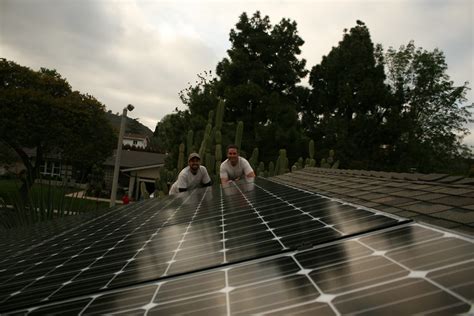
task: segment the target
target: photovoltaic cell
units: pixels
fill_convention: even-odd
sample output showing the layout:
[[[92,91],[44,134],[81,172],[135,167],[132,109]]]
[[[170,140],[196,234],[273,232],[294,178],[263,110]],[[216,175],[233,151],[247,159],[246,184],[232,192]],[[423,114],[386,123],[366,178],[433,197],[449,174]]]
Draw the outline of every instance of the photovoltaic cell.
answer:
[[[474,259],[474,244],[472,240],[456,236],[416,224],[408,224],[364,236],[317,246],[312,249],[291,251],[277,255],[177,277],[120,290],[111,290],[107,292],[17,311],[21,314],[36,314],[68,310],[84,314],[108,314],[121,313],[133,315],[202,313],[208,315],[245,315],[258,313],[276,315],[315,313],[326,315],[351,314],[398,314],[431,313],[452,314],[469,313],[473,311],[472,296],[474,289],[472,270]],[[445,258],[454,257],[458,260],[432,265],[432,255]],[[449,243],[451,248],[429,247],[432,243]],[[409,267],[404,254],[412,253],[414,264]]]
[[[363,247],[360,242],[353,242],[349,248],[325,248],[326,255],[317,254],[318,260],[306,260],[303,254],[311,253],[302,251],[302,258],[298,260],[293,252],[404,223],[400,218],[385,216],[379,212],[258,178],[254,183],[237,183],[225,188],[211,187],[162,199],[142,202],[94,217],[90,216],[45,241],[34,244],[25,251],[5,255],[0,272],[0,310],[11,310],[53,302],[47,308],[55,308],[54,302],[65,301],[70,309],[92,310],[95,314],[99,305],[108,312],[113,312],[107,302],[113,302],[120,312],[140,312],[135,306],[140,306],[149,312],[166,312],[186,310],[187,306],[202,306],[203,312],[220,313],[224,307],[224,314],[231,310],[245,313],[243,305],[250,290],[238,290],[243,286],[255,283],[262,278],[276,279],[261,291],[302,285],[307,293],[285,303],[296,308],[298,304],[304,304],[310,310],[327,311],[328,304],[306,304],[308,297],[318,296],[325,291],[351,291],[365,282],[372,287],[365,277],[376,273],[358,276],[360,280],[354,283],[355,275],[346,276],[341,289],[334,288],[334,282],[324,282],[327,275],[344,275],[344,271],[353,269],[366,270],[372,267],[387,267],[387,275],[373,282],[379,284],[395,278],[404,278],[410,264],[407,255],[395,247],[394,257],[407,264],[404,270],[385,257],[371,258],[370,253],[387,251],[375,247],[387,248],[395,243],[411,242],[410,235],[419,233],[420,229],[395,238],[382,238]],[[318,269],[310,277],[300,274],[307,269],[302,264],[311,267],[314,262],[332,264],[340,259],[338,254],[352,257],[351,265],[337,267],[315,266],[310,269]],[[247,261],[276,255],[273,271],[261,265],[244,268]],[[209,284],[205,286],[190,286],[187,277],[198,278],[195,284]],[[74,299],[92,294],[101,299]],[[222,268],[211,275],[198,272]],[[130,302],[123,298],[121,289],[126,289]],[[449,238],[445,238],[446,246],[452,247]],[[214,310],[204,307],[212,303]],[[434,236],[425,233],[430,241]],[[151,281],[159,285],[145,285]],[[461,285],[459,292],[466,291]],[[453,264],[460,262],[456,257]],[[153,290],[152,299],[148,297]],[[431,254],[431,248],[425,248]]]

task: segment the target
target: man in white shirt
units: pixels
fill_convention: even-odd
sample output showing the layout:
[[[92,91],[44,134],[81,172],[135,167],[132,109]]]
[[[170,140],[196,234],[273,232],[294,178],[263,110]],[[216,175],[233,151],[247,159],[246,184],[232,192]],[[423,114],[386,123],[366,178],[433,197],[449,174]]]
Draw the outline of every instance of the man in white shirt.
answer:
[[[227,159],[221,164],[220,168],[220,172],[221,184],[226,184],[231,181],[237,181],[242,178],[251,179],[255,178],[255,174],[254,171],[247,160],[239,156],[238,149],[236,145],[228,145],[227,148]]]
[[[211,185],[211,180],[208,173],[206,168],[200,165],[200,158],[199,154],[195,153],[191,153],[188,158],[188,166],[186,167],[179,173],[177,181],[171,186],[169,193],[170,195],[195,189],[195,188],[209,186]]]

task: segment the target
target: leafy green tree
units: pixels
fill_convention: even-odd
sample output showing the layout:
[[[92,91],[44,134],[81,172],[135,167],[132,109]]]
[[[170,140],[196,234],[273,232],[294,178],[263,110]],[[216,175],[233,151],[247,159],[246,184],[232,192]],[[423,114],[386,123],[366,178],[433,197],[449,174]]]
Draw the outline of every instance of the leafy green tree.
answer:
[[[15,151],[26,167],[26,173],[21,191],[25,195],[37,177],[44,155],[53,151],[60,154],[65,161],[81,166],[90,166],[94,163],[100,162],[110,155],[116,142],[115,136],[111,127],[105,118],[104,106],[93,97],[72,90],[67,81],[56,71],[43,68],[38,72],[4,59],[0,59],[0,140]],[[35,157],[31,157],[26,154],[25,148],[35,149]]]
[[[273,159],[276,154],[275,148],[287,148],[292,160],[296,160],[305,141],[300,128],[298,117],[299,106],[297,92],[297,85],[306,74],[305,65],[306,61],[297,57],[301,52],[300,48],[304,42],[298,34],[296,22],[284,18],[277,25],[271,26],[269,16],[263,16],[258,11],[249,18],[246,13],[242,14],[235,28],[231,30],[230,37],[231,47],[228,51],[228,57],[224,58],[217,66],[216,71],[218,78],[216,82],[217,94],[226,101],[226,121],[244,121],[245,127],[242,146],[250,153],[254,147],[259,147],[265,161]]]
[[[158,147],[162,149],[169,154],[166,160],[166,165],[171,171],[176,165],[180,143],[186,143],[186,138],[187,132],[190,128],[190,118],[189,111],[180,111],[176,109],[174,113],[165,115],[157,124],[154,133],[154,138],[157,139]]]
[[[398,50],[390,47],[385,54],[385,59],[390,87],[396,99],[398,112],[392,118],[396,120],[397,125],[401,127],[395,147],[394,154],[399,164],[398,169],[413,168],[425,172],[439,171],[450,172],[449,167],[454,159],[458,159],[463,156],[468,158],[468,148],[462,144],[462,138],[468,134],[467,123],[472,122],[470,110],[473,106],[463,105],[468,87],[467,82],[460,86],[455,86],[447,73],[447,66],[444,54],[440,49],[429,51],[420,47],[416,48],[414,42],[410,41],[406,46],[402,45]]]
[[[216,84],[217,80],[213,75],[211,70],[201,73],[197,74],[198,79],[193,86],[190,82],[187,88],[180,91],[179,94],[182,103],[188,107],[188,111],[192,114],[194,120],[197,116],[199,118],[194,123],[202,126],[193,126],[193,128],[204,128],[207,123],[207,118],[210,111],[215,109],[219,99],[216,90]]]
[[[385,118],[391,104],[388,86],[384,82],[385,78],[384,67],[370,37],[369,28],[362,22],[357,20],[357,25],[348,31],[344,30],[343,38],[337,47],[333,47],[327,56],[323,57],[322,62],[312,68],[309,81],[312,89],[308,106],[303,108],[303,122],[307,132],[321,147],[323,151],[332,148],[336,150],[344,167],[361,168],[373,168],[379,158],[378,153],[380,147],[386,140],[381,137]]]

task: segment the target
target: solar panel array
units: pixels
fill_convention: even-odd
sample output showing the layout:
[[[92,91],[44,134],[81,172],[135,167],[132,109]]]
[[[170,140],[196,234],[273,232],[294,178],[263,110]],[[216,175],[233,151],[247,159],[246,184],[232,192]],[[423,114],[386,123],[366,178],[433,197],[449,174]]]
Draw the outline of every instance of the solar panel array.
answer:
[[[40,242],[36,238],[26,247],[25,238],[21,239],[22,249],[10,247],[0,261],[0,311],[28,313],[118,313],[135,314],[166,313],[241,314],[256,313],[369,313],[415,311],[409,308],[455,313],[472,311],[474,280],[472,272],[474,248],[472,240],[412,224],[403,219],[263,179],[258,179],[253,183],[235,183],[226,188],[210,187],[158,200],[149,200],[93,217],[84,217],[62,231],[60,227],[47,234],[50,238]]]

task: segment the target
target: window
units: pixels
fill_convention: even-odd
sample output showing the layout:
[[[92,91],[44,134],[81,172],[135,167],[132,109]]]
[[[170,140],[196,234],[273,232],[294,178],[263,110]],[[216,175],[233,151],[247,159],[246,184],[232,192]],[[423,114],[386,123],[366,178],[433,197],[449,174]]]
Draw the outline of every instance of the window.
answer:
[[[57,162],[51,161],[45,161],[40,167],[40,173],[43,175],[60,176],[61,170],[61,163],[56,161]]]

